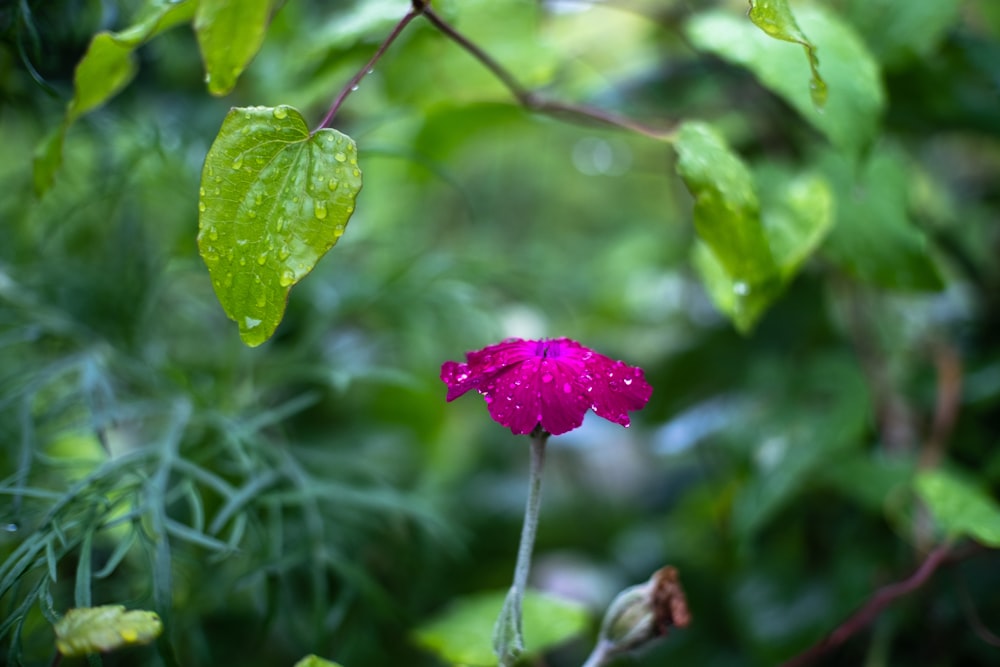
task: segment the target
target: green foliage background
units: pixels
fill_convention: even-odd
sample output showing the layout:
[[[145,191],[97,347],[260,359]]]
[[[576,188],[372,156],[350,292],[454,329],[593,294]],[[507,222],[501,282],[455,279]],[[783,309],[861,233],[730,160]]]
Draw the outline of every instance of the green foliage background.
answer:
[[[583,429],[551,441],[534,583],[591,603],[595,619],[614,593],[671,562],[686,585],[695,623],[636,657],[633,664],[766,665],[779,663],[821,638],[881,586],[908,575],[929,547],[944,539],[995,541],[1000,473],[1000,12],[992,0],[792,2],[830,90],[826,116],[811,106],[808,61],[800,45],[775,42],[788,56],[764,59],[743,2],[536,3],[525,0],[451,0],[434,6],[532,89],[671,129],[684,120],[703,122],[747,165],[732,172],[755,183],[766,241],[780,272],[733,295],[736,260],[760,267],[743,246],[707,250],[696,232],[690,175],[668,142],[527,112],[482,66],[418,17],[340,110],[335,127],[356,140],[365,180],[347,233],[292,294],[275,338],[255,350],[244,347],[216,299],[195,242],[202,161],[230,106],[289,104],[313,125],[409,6],[398,0],[282,3],[276,10],[259,53],[224,99],[208,95],[195,36],[187,26],[136,37],[136,79],[106,105],[63,126],[75,68],[94,33],[131,26],[132,2],[18,2],[0,5],[0,454],[0,643],[9,664],[48,664],[53,654],[52,620],[72,606],[117,604],[158,610],[167,628],[159,644],[103,658],[106,664],[290,664],[311,652],[350,666],[443,664],[410,635],[456,598],[508,586],[526,484],[527,444],[492,422],[474,397],[446,406],[439,364],[508,336],[566,336],[645,369],[656,393],[628,432],[589,417]],[[1000,557],[985,550],[952,565],[830,656],[825,665],[995,665],[998,651],[975,630],[980,621],[1000,633]],[[49,191],[37,198],[31,156],[61,127],[64,161]],[[582,637],[549,654],[546,665],[580,665],[593,637]],[[839,124],[838,104],[861,108],[867,124]],[[913,477],[941,466],[947,477]]]

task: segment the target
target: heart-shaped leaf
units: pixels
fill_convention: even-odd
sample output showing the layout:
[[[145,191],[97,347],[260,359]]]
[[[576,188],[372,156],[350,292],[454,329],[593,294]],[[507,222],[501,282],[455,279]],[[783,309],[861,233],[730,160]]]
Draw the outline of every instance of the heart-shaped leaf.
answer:
[[[248,346],[257,346],[271,337],[283,317],[289,291],[340,238],[351,215],[362,183],[354,140],[332,128],[310,133],[301,113],[289,106],[234,108],[227,116],[206,158],[201,180],[198,246],[208,268],[215,291],[227,315],[238,323],[241,337]]]
[[[210,93],[219,96],[227,94],[234,87],[239,76],[257,53],[266,35],[270,12],[270,0],[200,0],[194,22],[194,28],[205,65],[206,81]]]

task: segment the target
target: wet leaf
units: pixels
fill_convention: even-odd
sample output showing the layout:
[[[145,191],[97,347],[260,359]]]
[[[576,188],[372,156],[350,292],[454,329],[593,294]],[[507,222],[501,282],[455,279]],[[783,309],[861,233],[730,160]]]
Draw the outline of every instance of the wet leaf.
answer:
[[[200,0],[194,22],[194,27],[205,66],[207,86],[210,93],[217,96],[225,95],[233,89],[240,75],[257,53],[265,38],[270,14],[270,0]]]
[[[749,19],[772,38],[802,45],[805,50],[811,72],[810,91],[814,104],[820,108],[825,104],[828,92],[827,87],[819,72],[819,63],[814,45],[810,42],[798,25],[786,0],[750,0]]]
[[[146,644],[157,638],[162,633],[162,623],[158,615],[152,611],[138,610],[126,611],[124,606],[111,605],[96,607],[71,609],[55,624],[56,644],[59,651],[64,657],[74,657],[106,652],[128,645]]]
[[[290,289],[311,271],[319,259],[339,240],[352,213],[362,184],[354,140],[336,130],[326,129],[310,134],[302,115],[292,107],[235,108],[229,112],[207,156],[202,173],[198,243],[218,298],[228,316],[238,323],[242,340],[252,347],[269,339],[282,319]]]
[[[812,76],[808,62],[796,53],[798,46],[770,38],[738,16],[719,11],[700,13],[687,24],[686,33],[697,48],[716,54],[753,72],[761,83],[786,100],[805,118],[828,137],[834,145],[856,156],[872,143],[885,102],[877,64],[853,28],[831,11],[812,5],[804,5],[796,9],[796,19],[822,58],[823,77],[828,89],[827,101],[821,110],[816,107],[808,82]]]
[[[970,537],[989,547],[1000,547],[1000,505],[971,481],[955,473],[940,469],[919,472],[915,481],[916,491],[927,505],[940,527],[952,537]]]
[[[833,186],[836,198],[836,223],[823,247],[823,254],[863,282],[884,288],[908,290],[939,290],[943,284],[939,273],[928,252],[928,242],[924,233],[911,220],[908,209],[909,203],[910,175],[903,158],[894,151],[884,149],[876,152],[857,168],[847,159],[833,151],[828,152],[820,161],[823,171]]]
[[[452,664],[475,666],[490,666],[498,664],[493,652],[491,639],[493,627],[506,596],[506,590],[456,599],[445,611],[416,630],[415,635],[417,642]],[[523,619],[526,647],[525,655],[536,654],[565,641],[585,630],[589,622],[589,614],[581,604],[528,590],[523,601]]]
[[[694,261],[715,305],[732,320],[739,330],[745,332],[751,329],[766,310],[781,294],[793,278],[804,261],[816,251],[833,224],[833,200],[831,191],[825,179],[815,174],[794,174],[789,170],[772,168],[754,175],[761,195],[761,218],[765,237],[777,267],[778,274],[771,280],[760,281],[751,287],[748,283],[741,284],[731,278],[714,254],[701,243],[695,248]]]

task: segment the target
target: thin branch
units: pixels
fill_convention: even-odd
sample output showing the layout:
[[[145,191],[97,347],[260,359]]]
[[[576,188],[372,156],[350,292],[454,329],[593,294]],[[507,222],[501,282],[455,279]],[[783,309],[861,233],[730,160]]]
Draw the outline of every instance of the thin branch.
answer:
[[[931,551],[917,569],[909,578],[880,588],[862,607],[822,640],[785,663],[782,667],[801,667],[809,664],[824,654],[842,644],[873,621],[883,610],[898,598],[913,592],[925,584],[940,566],[946,562],[952,554],[950,545],[940,545]]]
[[[577,121],[595,122],[632,131],[657,140],[669,140],[672,136],[672,131],[660,130],[607,111],[587,106],[542,99],[534,92],[521,85],[514,76],[495,59],[444,20],[429,5],[423,9],[422,14],[439,30],[475,58],[498,78],[522,106],[536,112]]]
[[[399,21],[389,35],[378,48],[373,56],[364,67],[359,70],[341,90],[315,131],[329,127],[339,109],[348,96],[356,89],[367,74],[371,72],[375,65],[381,58],[390,46],[412,20],[422,13],[427,10],[425,4],[420,0],[414,0],[412,7],[408,13]]]

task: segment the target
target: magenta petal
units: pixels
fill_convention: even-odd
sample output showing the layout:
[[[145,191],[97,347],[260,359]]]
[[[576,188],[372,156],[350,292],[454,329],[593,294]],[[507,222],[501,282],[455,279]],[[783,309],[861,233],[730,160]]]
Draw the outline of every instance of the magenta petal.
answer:
[[[625,426],[629,425],[629,412],[643,408],[651,396],[652,388],[645,380],[642,370],[596,353],[573,340],[562,338],[545,340],[509,339],[466,355],[467,363],[449,361],[442,364],[441,377],[448,387],[447,400],[451,401],[474,388],[483,394],[492,418],[516,434],[529,434],[539,426],[551,434],[561,434],[579,427],[588,409],[593,409],[599,416]]]
[[[503,426],[510,428],[514,434],[527,434],[532,432],[541,420],[541,404],[538,386],[540,381],[538,371],[539,359],[532,357],[496,376],[491,380],[483,391],[492,418]]]
[[[604,418],[627,427],[630,423],[628,412],[641,409],[648,401],[652,393],[652,388],[645,380],[642,370],[608,358],[601,355],[594,355],[600,358],[600,363],[595,366],[593,376],[592,406],[596,414]]]
[[[558,435],[577,428],[582,424],[585,415],[591,404],[579,380],[584,371],[582,365],[565,358],[551,359],[547,358],[540,361],[540,392],[542,408],[542,422],[543,429],[553,435]]]

